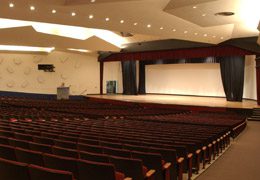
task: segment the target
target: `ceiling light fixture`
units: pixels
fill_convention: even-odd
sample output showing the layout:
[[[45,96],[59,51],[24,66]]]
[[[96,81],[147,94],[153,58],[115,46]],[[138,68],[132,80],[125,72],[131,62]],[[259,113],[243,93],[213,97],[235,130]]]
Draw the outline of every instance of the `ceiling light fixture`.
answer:
[[[0,50],[3,51],[16,51],[31,52],[45,52],[49,53],[53,51],[56,48],[52,47],[39,47],[27,46],[23,46],[7,45],[0,45]]]
[[[163,30],[165,28],[161,27],[160,26],[160,30]]]
[[[196,9],[197,7],[198,6],[193,6],[193,9]]]
[[[151,28],[151,24],[149,24],[148,23],[147,28]]]
[[[107,17],[106,19],[105,17],[105,21],[109,21],[111,19]]]
[[[205,34],[202,36],[206,37],[209,35]]]
[[[91,3],[93,3],[97,0],[90,0]]]
[[[94,17],[94,15],[90,14],[89,17],[89,19],[93,19]]]
[[[222,37],[219,39],[224,39],[224,37]]]
[[[87,53],[92,52],[90,50],[82,49],[68,48],[67,49],[67,50],[80,52],[85,53]]]
[[[176,29],[171,30],[174,32],[176,32]]]
[[[14,4],[13,3],[9,3],[9,7],[12,8],[14,7]]]
[[[134,26],[137,26],[138,24],[139,23],[134,23]]]
[[[211,37],[216,38],[216,36],[214,35]]]
[[[55,14],[56,12],[55,8],[54,10],[53,8],[52,13]]]
[[[203,17],[207,16],[205,15],[207,14],[202,14]]]
[[[71,16],[76,16],[76,14],[77,13],[73,12],[72,11]]]
[[[124,20],[121,20],[120,23],[123,24],[124,22]]]
[[[185,34],[189,33],[187,32],[189,31],[184,31]]]
[[[30,10],[33,11],[35,10],[35,7],[34,6],[30,6]]]
[[[194,35],[198,35],[197,31],[195,34],[194,32]]]

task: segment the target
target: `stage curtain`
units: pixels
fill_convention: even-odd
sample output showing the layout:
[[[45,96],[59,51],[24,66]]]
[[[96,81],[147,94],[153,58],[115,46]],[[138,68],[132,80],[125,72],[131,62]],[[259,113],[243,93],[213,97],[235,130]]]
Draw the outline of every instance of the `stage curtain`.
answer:
[[[128,95],[136,95],[137,93],[136,76],[136,61],[122,61],[121,64],[122,64],[122,68],[123,84],[123,94]]]
[[[226,95],[227,101],[239,101],[241,102],[243,97],[244,79],[245,58],[245,57],[246,56],[235,56],[231,57],[221,57],[220,60],[220,64],[221,74],[224,90]]]
[[[138,94],[146,94],[145,79],[146,79],[145,72],[145,62],[143,61],[139,61],[139,81]]]
[[[213,57],[235,56],[242,56],[255,54],[257,53],[253,52],[236,47],[232,46],[225,45],[223,46],[219,45],[219,46],[206,47],[198,48],[180,49],[166,50],[155,51],[135,52],[125,52],[115,53],[103,58],[100,58],[99,61],[114,61],[135,60],[145,60],[150,61],[148,60],[163,59],[175,59],[192,58]]]

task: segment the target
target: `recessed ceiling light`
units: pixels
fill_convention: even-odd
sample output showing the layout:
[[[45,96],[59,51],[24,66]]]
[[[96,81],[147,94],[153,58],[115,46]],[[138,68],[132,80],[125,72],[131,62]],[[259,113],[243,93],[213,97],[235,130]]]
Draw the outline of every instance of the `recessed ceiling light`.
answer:
[[[120,23],[123,24],[124,22],[124,20],[121,20]]]
[[[206,37],[209,35],[205,34],[202,36]]]
[[[161,27],[160,26],[160,30],[163,30],[165,28]]]
[[[219,12],[214,14],[217,16],[232,16],[236,14],[233,12]]]
[[[214,35],[211,37],[216,38],[216,36]]]
[[[171,30],[174,32],[176,32],[176,29]]]
[[[134,23],[134,26],[138,25],[138,23]]]
[[[193,9],[196,9],[197,7],[198,6],[193,6]]]
[[[147,28],[151,28],[151,24],[149,24],[148,23]]]
[[[109,21],[111,19],[107,17],[106,19],[105,17],[105,21]]]
[[[202,14],[203,17],[207,16],[205,15],[207,14]]]
[[[76,14],[77,13],[73,12],[72,11],[71,16],[76,16]]]
[[[90,14],[89,17],[89,19],[93,19],[94,17],[94,15]]]
[[[30,10],[33,11],[35,10],[35,7],[34,6],[30,6]]]
[[[184,31],[185,34],[189,33],[187,32],[189,31]]]
[[[197,31],[195,34],[194,32],[194,35],[198,35]]]
[[[14,7],[14,4],[13,3],[9,3],[9,7],[12,8]]]
[[[97,0],[90,0],[91,3],[93,3]]]
[[[222,37],[219,39],[224,39],[224,37]]]
[[[56,12],[55,8],[54,10],[53,8],[52,13],[55,14]]]

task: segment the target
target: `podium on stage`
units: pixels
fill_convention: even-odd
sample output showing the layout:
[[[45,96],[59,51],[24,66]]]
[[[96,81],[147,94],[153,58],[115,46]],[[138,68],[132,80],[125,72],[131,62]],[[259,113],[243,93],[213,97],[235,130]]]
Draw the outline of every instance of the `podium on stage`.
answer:
[[[70,88],[68,87],[58,87],[57,90],[57,98],[58,100],[69,99]]]

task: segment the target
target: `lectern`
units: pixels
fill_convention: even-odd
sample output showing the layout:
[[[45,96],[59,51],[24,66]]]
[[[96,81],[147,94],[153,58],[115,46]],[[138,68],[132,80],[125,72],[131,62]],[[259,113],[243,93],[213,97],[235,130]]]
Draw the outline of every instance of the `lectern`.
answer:
[[[57,90],[57,99],[60,100],[65,99],[69,99],[69,94],[70,88],[68,87],[58,87]]]

